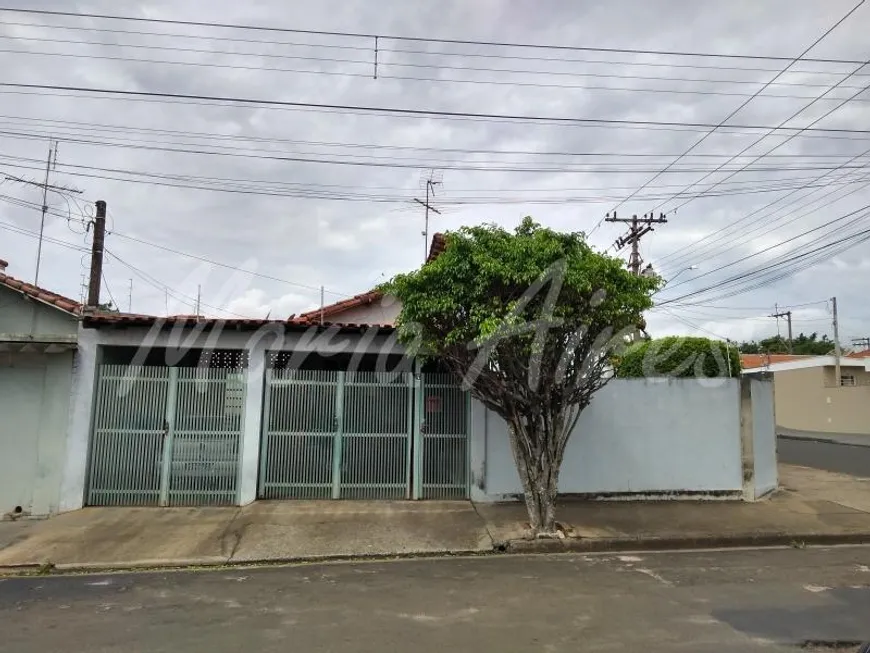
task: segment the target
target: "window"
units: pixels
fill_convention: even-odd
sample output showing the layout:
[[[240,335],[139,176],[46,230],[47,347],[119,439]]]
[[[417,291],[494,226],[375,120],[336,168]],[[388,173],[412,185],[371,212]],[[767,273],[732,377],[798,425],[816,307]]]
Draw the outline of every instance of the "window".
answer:
[[[840,380],[840,385],[843,386],[853,387],[856,385],[855,376],[853,375],[841,375]]]

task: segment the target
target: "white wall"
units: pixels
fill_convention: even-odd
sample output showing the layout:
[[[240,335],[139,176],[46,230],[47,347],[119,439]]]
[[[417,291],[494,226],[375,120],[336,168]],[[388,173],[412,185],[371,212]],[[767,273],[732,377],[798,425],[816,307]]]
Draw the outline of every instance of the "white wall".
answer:
[[[19,507],[26,515],[47,515],[57,512],[64,464],[73,352],[52,354],[0,354],[0,516]]]
[[[367,305],[351,308],[331,316],[325,321],[336,323],[393,325],[398,317],[401,309],[401,304],[395,297],[387,296]]]
[[[612,381],[596,395],[581,416],[567,448],[560,478],[560,493],[697,493],[726,492],[736,495],[742,492],[742,469],[738,378],[703,381],[683,379],[634,379]],[[473,498],[494,500],[523,492],[509,446],[507,424],[497,415],[474,401],[472,420],[472,470]]]
[[[752,418],[755,498],[761,497],[777,488],[778,482],[776,424],[774,409],[774,383],[752,379],[751,384]]]

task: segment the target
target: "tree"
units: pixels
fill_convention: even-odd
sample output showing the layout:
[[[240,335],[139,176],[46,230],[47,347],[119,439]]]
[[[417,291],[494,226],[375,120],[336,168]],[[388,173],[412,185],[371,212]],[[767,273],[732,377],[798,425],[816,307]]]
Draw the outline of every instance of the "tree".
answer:
[[[494,225],[468,227],[446,234],[446,250],[416,272],[399,275],[380,288],[402,300],[402,310],[396,322],[401,340],[419,346],[426,355],[440,358],[463,382],[473,396],[506,420],[532,528],[538,536],[555,533],[555,506],[561,461],[580,413],[612,375],[611,354],[625,345],[627,334],[635,333],[661,279],[631,275],[620,260],[593,251],[582,233],[557,233],[526,218],[513,233]]]
[[[801,332],[791,343],[791,353],[798,355],[828,355],[834,350],[834,344],[825,333],[819,338],[817,333],[813,332],[808,336]],[[766,353],[773,354],[787,354],[790,350],[788,340],[779,335],[763,339],[758,342],[743,342],[739,347],[741,353],[754,354]]]
[[[627,349],[617,362],[617,376],[621,378],[638,378],[671,376],[681,378],[738,377],[740,372],[741,366],[738,350],[724,342],[700,337],[690,337],[671,336],[637,343]]]

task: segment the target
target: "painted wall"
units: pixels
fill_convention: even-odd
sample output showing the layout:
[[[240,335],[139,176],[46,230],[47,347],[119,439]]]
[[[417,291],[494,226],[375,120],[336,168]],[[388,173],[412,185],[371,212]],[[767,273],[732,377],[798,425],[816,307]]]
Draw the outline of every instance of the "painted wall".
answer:
[[[777,425],[785,428],[806,431],[837,433],[870,434],[870,379],[862,367],[841,367],[841,374],[855,375],[857,385],[853,387],[835,387],[834,382],[834,367],[817,367],[776,372],[774,376]]]
[[[66,445],[74,353],[70,351],[63,353],[20,353],[12,349],[0,352],[0,516],[19,508],[25,514],[42,515],[58,512],[66,453]],[[4,287],[0,287],[0,344],[4,338],[13,340],[16,349],[22,337],[31,337],[35,340],[75,336],[77,327],[76,318]]]
[[[66,439],[72,371],[73,352],[54,354],[0,353],[0,515],[14,511],[17,506],[25,513],[44,516],[58,510],[66,451]]]
[[[740,431],[739,380],[719,380],[708,383],[691,380],[665,379],[613,380],[598,393],[581,416],[567,448],[560,478],[560,493],[730,492],[736,494],[743,491]],[[493,500],[520,493],[522,489],[511,454],[506,423],[499,416],[474,401],[472,420],[472,469],[473,499]]]
[[[37,340],[40,335],[54,335],[75,336],[77,329],[77,320],[72,316],[64,313],[57,309],[48,306],[5,287],[0,287],[0,334],[33,335]]]
[[[751,383],[752,421],[753,444],[752,448],[754,467],[754,497],[759,498],[773,491],[778,485],[777,450],[774,390],[774,383],[752,379]]]
[[[369,305],[348,309],[329,317],[328,321],[337,323],[356,324],[370,324],[393,325],[397,318],[401,309],[401,303],[394,296],[387,296]]]

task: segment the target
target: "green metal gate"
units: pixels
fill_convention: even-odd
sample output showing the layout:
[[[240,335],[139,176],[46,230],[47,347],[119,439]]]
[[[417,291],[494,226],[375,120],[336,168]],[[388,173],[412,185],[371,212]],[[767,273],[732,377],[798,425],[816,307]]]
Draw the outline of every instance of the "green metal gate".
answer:
[[[99,367],[93,423],[88,486],[86,504],[96,506],[129,505],[230,505],[236,503],[246,378],[246,370],[231,368],[185,368],[149,366],[103,365]]]
[[[451,374],[422,374],[419,384],[419,415],[418,420],[419,446],[415,449],[419,454],[416,496],[426,499],[460,499],[468,497],[469,459],[468,444],[469,396],[456,382]]]
[[[461,498],[467,497],[467,395],[445,375],[416,377],[412,374],[307,370],[267,369],[258,496],[269,499],[351,498],[356,499]],[[439,399],[424,402],[424,391]]]

